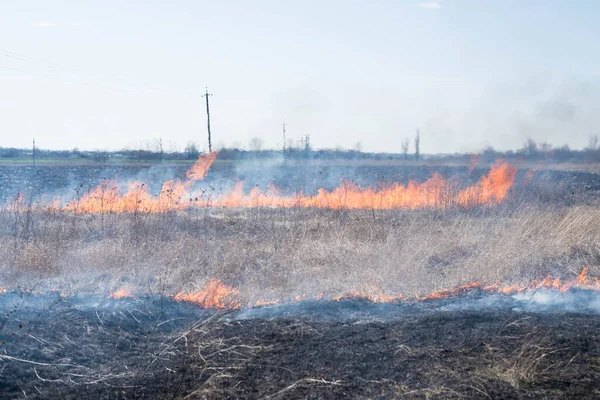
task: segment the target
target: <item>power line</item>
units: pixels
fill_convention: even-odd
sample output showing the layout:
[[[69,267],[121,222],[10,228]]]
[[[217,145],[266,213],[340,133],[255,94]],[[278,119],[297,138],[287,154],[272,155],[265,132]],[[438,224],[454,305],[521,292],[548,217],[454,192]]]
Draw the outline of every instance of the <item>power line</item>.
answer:
[[[5,65],[0,65],[0,68],[4,68],[5,69],[19,72],[28,74],[47,79],[50,79],[64,82],[77,84],[81,84],[82,82],[70,80],[67,80],[54,77],[47,76],[24,70],[16,68],[4,66]]]
[[[22,61],[76,75],[92,77],[118,85],[130,86],[129,90],[123,90],[124,88],[116,88],[103,85],[101,86],[107,89],[117,91],[121,91],[136,92],[132,89],[138,90],[141,89],[147,94],[183,94],[190,95],[196,93],[191,91],[169,90],[164,89],[141,84],[136,82],[131,82],[119,77],[113,78],[94,73],[90,73],[60,65],[2,49],[0,49],[0,56],[10,58],[15,60]],[[33,75],[44,78],[58,80],[70,83],[85,84],[84,82],[62,79],[43,75],[11,67],[2,66],[2,68],[9,69],[16,71]]]

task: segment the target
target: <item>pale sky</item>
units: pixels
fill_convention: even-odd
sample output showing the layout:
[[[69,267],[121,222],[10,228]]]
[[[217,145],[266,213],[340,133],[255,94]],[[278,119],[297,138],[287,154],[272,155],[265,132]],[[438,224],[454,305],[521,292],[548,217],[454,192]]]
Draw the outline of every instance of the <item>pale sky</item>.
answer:
[[[286,121],[288,138],[296,140],[308,133],[315,148],[353,147],[359,141],[364,151],[400,152],[402,139],[420,128],[424,153],[475,151],[489,145],[502,150],[520,147],[527,137],[575,148],[586,146],[590,134],[600,134],[600,54],[598,50],[600,1],[449,0],[431,1],[387,0],[253,1],[149,0],[54,0],[0,0],[0,147],[29,147],[33,136],[41,149],[116,149],[145,145],[162,137],[166,149],[183,149],[191,139],[206,149],[206,118],[203,94],[205,85],[214,96],[210,98],[213,141],[217,146],[247,146],[251,138],[260,137],[267,147],[281,147],[281,122]]]

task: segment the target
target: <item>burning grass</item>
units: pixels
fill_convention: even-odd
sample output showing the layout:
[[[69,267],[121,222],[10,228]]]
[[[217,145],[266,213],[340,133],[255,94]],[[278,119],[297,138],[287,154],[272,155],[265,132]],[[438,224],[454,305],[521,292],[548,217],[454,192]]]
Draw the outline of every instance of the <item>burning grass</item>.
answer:
[[[501,203],[506,197],[514,182],[517,170],[514,166],[500,160],[490,168],[489,172],[476,183],[463,187],[456,180],[446,179],[436,172],[424,182],[411,181],[406,185],[395,183],[380,183],[378,187],[361,187],[349,181],[344,181],[336,188],[330,191],[323,188],[318,189],[316,194],[310,195],[302,193],[285,193],[271,184],[266,191],[255,187],[248,194],[244,190],[244,182],[240,181],[219,195],[209,194],[204,190],[194,190],[194,185],[205,178],[218,153],[213,152],[200,157],[194,166],[188,171],[184,180],[168,180],[163,183],[160,191],[155,197],[150,193],[146,184],[141,182],[130,182],[125,190],[115,181],[106,180],[86,193],[65,204],[60,199],[38,205],[36,209],[69,211],[77,214],[100,213],[162,213],[201,207],[245,208],[262,207],[289,208],[358,209],[408,209],[491,206]],[[24,197],[17,197],[10,207],[18,209],[23,208]]]
[[[191,207],[162,212],[90,213],[16,206],[0,210],[0,280],[1,325],[0,384],[13,396],[37,394],[42,397],[197,398],[335,398],[351,396],[367,398],[430,397],[452,398],[543,397],[597,397],[599,347],[596,333],[600,324],[598,314],[519,312],[499,300],[505,295],[547,288],[561,295],[572,289],[597,290],[600,286],[600,208],[591,205],[551,206],[523,201],[513,187],[506,198],[494,206],[342,209],[306,207],[265,207],[231,208]],[[239,308],[315,299],[323,301],[302,303],[323,312],[323,319],[268,317],[270,308],[244,309]],[[31,309],[13,311],[13,303],[1,303],[7,298],[33,302]],[[335,318],[349,311],[370,315],[357,323]],[[53,306],[34,307],[39,297],[53,300]],[[481,309],[481,301],[494,300],[499,306]],[[396,319],[387,307],[396,307]],[[61,295],[45,295],[51,289]],[[21,289],[31,289],[27,298]]]
[[[464,285],[505,293],[511,293],[538,287],[562,289],[586,268],[579,287],[595,287],[599,283],[593,278],[600,274],[600,209],[590,206],[552,208],[510,203],[500,207],[470,210],[327,210],[298,208],[288,209],[196,209],[183,212],[82,215],[57,211],[42,213],[8,210],[0,213],[1,288],[10,290],[42,286],[55,287],[65,293],[92,292],[109,296],[124,287],[134,295],[157,293],[220,308],[272,303],[284,300],[347,297],[363,297],[382,302],[403,299],[441,297]],[[219,289],[214,282],[224,285]]]

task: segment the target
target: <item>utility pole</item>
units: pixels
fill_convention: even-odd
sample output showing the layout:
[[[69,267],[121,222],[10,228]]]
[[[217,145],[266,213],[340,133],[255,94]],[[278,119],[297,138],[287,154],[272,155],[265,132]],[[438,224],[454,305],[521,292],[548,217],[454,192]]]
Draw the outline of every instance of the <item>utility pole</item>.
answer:
[[[33,138],[32,154],[33,164],[34,169],[36,165],[36,156],[35,152],[36,148],[35,143],[35,138]]]
[[[310,135],[307,134],[305,137],[304,144],[304,148],[306,152],[309,152],[310,150]]]
[[[212,94],[209,94],[207,88],[205,88],[206,90],[205,95],[201,96],[206,98],[206,104],[207,118],[208,138],[208,146],[209,152],[212,152],[211,131],[210,128],[210,122],[209,101],[209,96],[212,96]]]
[[[282,125],[283,129],[282,134],[283,132],[283,151],[285,154],[286,148],[286,124],[285,121]]]

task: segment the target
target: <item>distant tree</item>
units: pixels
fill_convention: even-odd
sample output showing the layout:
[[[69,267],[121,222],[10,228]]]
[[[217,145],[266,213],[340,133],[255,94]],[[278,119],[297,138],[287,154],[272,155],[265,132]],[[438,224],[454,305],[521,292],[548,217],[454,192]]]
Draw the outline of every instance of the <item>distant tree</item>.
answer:
[[[406,137],[406,138],[403,139],[401,143],[402,150],[404,157],[405,160],[408,160],[408,154],[410,143],[410,139]]]
[[[541,152],[547,154],[551,152],[553,148],[551,144],[546,142],[542,142],[544,143],[540,143],[538,147]]]
[[[538,152],[538,148],[537,144],[532,138],[528,138],[524,145],[523,146],[522,151],[527,155],[532,156],[537,154]]]
[[[252,151],[256,151],[257,152],[261,151],[263,147],[263,143],[264,143],[262,139],[258,137],[252,137],[254,138],[250,139],[249,145],[249,149]]]
[[[599,137],[598,135],[590,135],[589,140],[588,149],[592,150],[596,150],[598,149]]]
[[[362,150],[362,145],[361,141],[358,141],[354,144],[353,149],[353,150],[357,152],[361,152]]]
[[[482,151],[481,155],[481,159],[485,162],[492,162],[498,158],[499,158],[500,154],[500,153],[495,150],[492,146],[486,146]]]
[[[186,145],[185,150],[187,160],[188,159],[194,159],[198,157],[199,153],[198,148],[195,142],[191,141]]]
[[[418,128],[416,131],[416,135],[414,140],[415,148],[415,159],[418,161],[420,157],[420,131]]]
[[[553,154],[552,154],[554,159],[560,162],[568,161],[572,156],[572,153],[568,145],[564,145],[560,147],[553,150]]]

